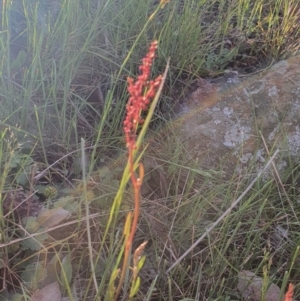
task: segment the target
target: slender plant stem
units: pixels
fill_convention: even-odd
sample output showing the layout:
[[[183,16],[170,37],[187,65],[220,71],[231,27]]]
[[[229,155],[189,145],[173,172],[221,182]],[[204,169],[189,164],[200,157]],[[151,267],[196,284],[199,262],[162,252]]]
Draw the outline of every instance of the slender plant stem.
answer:
[[[86,173],[85,142],[83,138],[81,138],[81,156],[82,174],[82,178],[84,187],[83,191],[84,195],[85,210],[86,218],[86,227],[88,239],[89,259],[90,259],[91,271],[92,276],[96,292],[97,292],[98,295],[98,286],[95,274],[95,268],[93,258],[93,250],[91,236],[90,222],[89,218],[90,214],[89,209],[89,202],[87,196],[87,192]]]

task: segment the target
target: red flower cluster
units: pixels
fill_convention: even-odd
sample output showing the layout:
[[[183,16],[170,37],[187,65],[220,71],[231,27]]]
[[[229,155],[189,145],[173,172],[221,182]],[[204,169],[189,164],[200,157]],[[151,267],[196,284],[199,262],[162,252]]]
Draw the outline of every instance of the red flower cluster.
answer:
[[[290,283],[288,287],[288,290],[286,294],[285,295],[284,301],[292,301],[294,288],[293,284]]]
[[[127,78],[128,86],[128,91],[130,95],[128,101],[126,108],[127,113],[124,122],[124,129],[126,140],[127,147],[131,148],[135,148],[135,141],[136,133],[138,125],[143,123],[143,119],[141,117],[141,111],[146,110],[152,99],[155,95],[158,88],[162,80],[162,76],[158,76],[155,80],[149,80],[151,71],[151,67],[154,59],[156,50],[158,46],[158,41],[153,41],[150,46],[147,55],[143,58],[142,63],[139,67],[141,74],[138,76],[136,81],[129,77]]]

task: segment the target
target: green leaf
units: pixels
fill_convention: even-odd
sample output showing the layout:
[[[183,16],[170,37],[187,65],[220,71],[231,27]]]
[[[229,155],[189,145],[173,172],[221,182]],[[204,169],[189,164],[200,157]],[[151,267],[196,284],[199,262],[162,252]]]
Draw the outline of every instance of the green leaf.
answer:
[[[15,179],[15,180],[17,184],[22,186],[26,186],[26,185],[28,182],[28,177],[26,173],[21,173],[17,175]]]
[[[141,256],[143,257],[139,260],[137,268],[138,268],[138,271],[140,271],[140,270],[143,266],[145,262],[146,258],[146,256]]]
[[[32,290],[36,290],[37,288],[38,282],[42,281],[46,276],[46,271],[40,263],[32,263],[27,266],[25,270],[21,273],[21,277],[26,287]]]
[[[136,281],[133,283],[131,289],[130,294],[130,298],[133,298],[137,293],[139,289],[140,285],[140,277],[137,277]]]
[[[103,184],[107,185],[112,188],[118,188],[120,183],[119,182],[118,180],[113,179],[109,178],[105,178],[104,180],[103,178]]]
[[[26,169],[27,167],[27,171],[31,171],[28,168],[34,161],[30,156],[22,154],[15,153],[11,158],[10,163],[10,167],[11,169],[16,168],[22,167]]]
[[[41,250],[43,243],[48,237],[47,233],[42,233],[39,235],[37,235],[33,237],[29,237],[20,242],[21,248],[26,250],[27,249],[35,251]],[[45,230],[42,228],[40,228],[40,224],[37,221],[37,217],[28,217],[26,220],[25,228],[29,234],[34,234],[39,232],[43,232]],[[27,234],[23,234],[23,237],[27,237],[29,235]]]
[[[110,207],[113,200],[113,198],[112,196],[108,194],[104,194],[103,196],[98,197],[94,200],[92,202],[93,207],[95,207],[101,209],[108,209]]]
[[[75,203],[75,206],[78,206],[78,200],[76,200],[74,196],[66,196],[58,199],[54,204],[54,208],[65,208],[66,210],[66,207],[75,207],[71,205],[74,203]]]
[[[27,58],[27,54],[24,50],[20,50],[20,53],[19,51],[17,58],[11,63],[11,67],[12,71],[14,69],[18,69],[22,67],[25,63]]]
[[[30,167],[34,162],[34,160],[29,156],[24,156],[23,154],[22,159],[24,160],[22,160],[23,162],[22,163],[25,168],[28,167]]]
[[[115,281],[118,276],[120,273],[120,269],[117,269],[113,271],[111,275],[108,287],[108,300],[112,300],[114,299],[115,289]]]
[[[21,160],[21,156],[18,154],[14,154],[11,159],[10,162],[10,167],[11,169],[16,168],[19,166],[20,166]]]
[[[39,194],[44,194],[44,192],[47,187],[48,186],[42,185],[35,185],[33,186],[35,191]]]
[[[101,168],[98,172],[99,176],[102,178],[111,178],[112,176],[111,172],[109,168],[105,166],[106,167]]]
[[[39,235],[37,235],[33,237],[28,237],[28,238],[23,240],[20,244],[22,248],[22,249],[26,250],[29,249],[33,251],[37,251],[41,249],[43,245],[43,243],[48,237],[47,233],[42,233]]]
[[[70,285],[72,277],[72,267],[71,258],[69,254],[62,259],[62,263],[61,278],[63,286],[65,289]]]
[[[37,217],[34,217],[30,216],[32,217],[27,217],[26,219],[25,228],[27,231],[28,232],[32,234],[32,233],[36,233],[39,227],[39,223],[37,221]]]
[[[77,200],[66,204],[63,208],[68,211],[70,212],[74,212],[74,211],[78,210],[80,201],[77,198]]]

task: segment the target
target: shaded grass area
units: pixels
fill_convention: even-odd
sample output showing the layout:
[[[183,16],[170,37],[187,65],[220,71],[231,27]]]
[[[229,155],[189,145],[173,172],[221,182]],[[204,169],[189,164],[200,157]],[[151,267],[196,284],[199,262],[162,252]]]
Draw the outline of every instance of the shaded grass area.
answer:
[[[167,275],[166,270],[185,252],[249,185],[251,178],[239,178],[237,174],[227,181],[222,176],[222,171],[198,171],[198,162],[191,159],[171,128],[169,138],[160,133],[160,123],[165,123],[172,113],[172,109],[180,95],[172,92],[178,86],[185,88],[196,77],[222,75],[226,68],[233,68],[241,73],[254,71],[275,61],[297,53],[299,45],[299,6],[297,1],[225,1],[203,0],[169,1],[162,10],[155,1],[132,0],[128,1],[53,1],[33,1],[25,5],[18,1],[3,2],[1,14],[1,59],[0,95],[1,135],[0,140],[2,209],[1,232],[1,299],[6,300],[19,300],[55,281],[59,281],[62,293],[68,300],[111,300],[107,291],[110,278],[122,244],[123,223],[127,212],[132,209],[132,188],[127,186],[117,220],[103,241],[103,236],[111,204],[120,184],[120,176],[127,160],[121,155],[126,151],[121,132],[127,98],[126,78],[137,73],[137,67],[149,43],[154,39],[159,39],[159,51],[153,73],[163,72],[167,57],[171,58],[167,82],[153,122],[157,137],[157,146],[145,150],[146,175],[142,191],[141,217],[134,249],[147,239],[146,264],[141,272],[141,287],[136,300],[242,300],[236,288],[237,274],[242,269],[253,271],[267,280],[265,274],[284,291],[287,281],[299,283],[299,235],[297,173],[292,165],[281,178],[285,184],[289,178],[290,186],[286,186],[287,198],[274,176],[265,181],[259,180],[239,205]],[[83,162],[79,142],[84,137],[87,174],[87,185],[79,180]],[[33,216],[41,199],[51,212],[40,220]],[[43,220],[66,213],[71,213],[71,219],[46,226]],[[131,275],[126,275],[122,298],[127,299]],[[19,217],[7,215],[12,211],[17,212],[12,200],[23,210]],[[90,216],[85,216],[84,203],[89,200],[91,208]],[[50,185],[56,187],[54,193],[44,190]],[[18,192],[8,199],[8,191]],[[86,218],[90,219],[90,228],[86,228]],[[95,269],[90,266],[92,253]],[[24,208],[20,205],[28,201],[30,205]]]
[[[170,266],[200,237],[207,232],[212,225],[248,187],[250,183],[257,174],[252,172],[251,163],[246,173],[250,176],[241,178],[239,174],[233,174],[231,180],[225,180],[221,175],[203,176],[199,175],[194,168],[182,159],[183,165],[167,177],[169,168],[175,163],[171,161],[162,164],[165,168],[165,175],[168,179],[170,193],[167,198],[161,199],[157,198],[152,202],[147,201],[145,212],[145,219],[149,220],[150,228],[143,231],[144,235],[150,233],[151,241],[155,242],[155,255],[147,255],[149,260],[155,257],[151,263],[156,267],[155,271],[161,278],[157,281],[157,285],[160,289],[157,295],[157,299],[162,300],[169,298],[179,300],[186,298],[205,300],[242,300],[241,293],[237,291],[238,273],[242,270],[250,270],[263,277],[268,276],[267,285],[269,280],[275,283],[284,290],[287,281],[297,283],[299,279],[299,262],[297,258],[299,250],[299,236],[292,224],[299,225],[297,213],[298,209],[296,186],[291,179],[292,170],[288,169],[281,179],[288,195],[285,195],[279,182],[271,173],[268,178],[263,180],[259,179],[251,189],[243,198],[241,203],[210,232],[205,237],[183,260],[170,271]],[[192,191],[187,190],[192,180]],[[172,196],[172,187],[176,192]],[[180,184],[178,179],[183,180]],[[166,275],[167,270],[170,274]]]

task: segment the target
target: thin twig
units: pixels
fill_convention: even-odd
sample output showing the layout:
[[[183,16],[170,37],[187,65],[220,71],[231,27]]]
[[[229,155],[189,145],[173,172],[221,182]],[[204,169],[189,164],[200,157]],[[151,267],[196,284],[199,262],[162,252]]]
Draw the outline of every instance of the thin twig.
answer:
[[[235,200],[227,210],[214,222],[198,240],[186,251],[185,251],[183,255],[179,258],[166,270],[166,274],[170,273],[170,271],[182,261],[203,239],[221,222],[243,198],[261,176],[264,171],[270,166],[276,156],[279,152],[278,148],[273,155],[269,160],[265,166],[258,174],[255,178],[239,197],[239,198]]]

